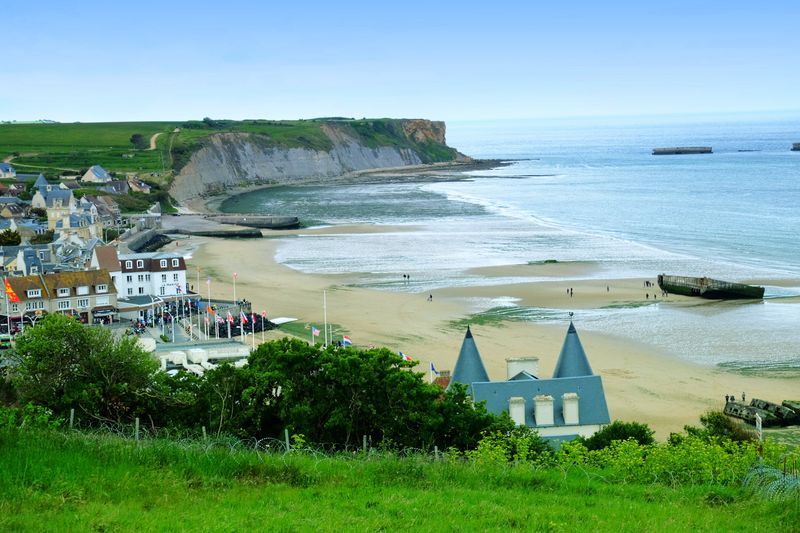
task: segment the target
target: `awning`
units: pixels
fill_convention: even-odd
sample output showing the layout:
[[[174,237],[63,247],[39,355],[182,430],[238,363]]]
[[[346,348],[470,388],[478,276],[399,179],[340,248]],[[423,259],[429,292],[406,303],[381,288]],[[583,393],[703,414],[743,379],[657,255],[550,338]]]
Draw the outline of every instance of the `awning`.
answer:
[[[99,317],[113,315],[116,311],[115,307],[107,306],[103,306],[99,307],[92,308],[92,313],[94,317]]]

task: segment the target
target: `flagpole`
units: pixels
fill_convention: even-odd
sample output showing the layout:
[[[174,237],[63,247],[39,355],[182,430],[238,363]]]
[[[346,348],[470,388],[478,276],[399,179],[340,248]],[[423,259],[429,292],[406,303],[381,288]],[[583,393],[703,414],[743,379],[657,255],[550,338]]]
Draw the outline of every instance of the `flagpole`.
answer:
[[[252,342],[253,350],[255,350],[255,344],[256,344],[254,328],[255,322],[255,316],[251,311],[251,328]]]
[[[236,284],[237,274],[235,271],[233,274],[233,296],[234,304],[238,311],[238,302],[236,296]]]
[[[328,337],[327,314],[327,307],[326,290],[323,290],[323,300],[324,322],[324,328],[325,334],[324,338],[326,347],[328,346]]]
[[[200,333],[204,331],[201,325],[201,315],[199,307],[202,300],[201,295],[198,299],[198,311],[197,315],[198,323],[198,340],[200,340]],[[199,297],[200,293],[200,267],[197,265],[196,269],[198,292],[196,293]],[[206,332],[206,340],[208,340],[208,336]],[[191,306],[191,300],[190,303]]]
[[[11,338],[10,313],[10,306],[8,298],[8,291],[4,290],[5,301],[7,321],[7,333]],[[4,278],[4,289],[7,285],[7,278]]]
[[[262,337],[262,341],[260,342],[264,343],[264,333],[265,325],[264,323],[266,319],[265,314],[266,314],[265,310],[262,314],[262,321],[261,319],[262,325],[262,331],[261,329]]]

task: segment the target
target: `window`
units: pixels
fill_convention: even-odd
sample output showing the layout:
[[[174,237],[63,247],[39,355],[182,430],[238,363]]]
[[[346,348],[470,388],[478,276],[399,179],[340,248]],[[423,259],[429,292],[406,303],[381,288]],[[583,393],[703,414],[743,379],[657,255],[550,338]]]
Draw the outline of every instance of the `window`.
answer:
[[[43,309],[44,307],[44,301],[39,300],[41,301],[32,301],[26,302],[26,310],[30,310]]]
[[[137,268],[143,268],[144,265],[143,260],[137,260]]]
[[[175,258],[173,258],[172,261],[172,266],[175,267],[179,267],[179,259]]]
[[[144,287],[139,287],[138,290],[138,294],[141,295],[145,294],[145,290]]]
[[[162,259],[161,261],[160,259],[160,267],[162,268],[166,268],[167,266],[167,261],[166,259]]]
[[[180,274],[176,273],[174,274],[173,275],[173,281],[178,282],[179,280],[179,275]]]
[[[137,277],[137,278],[139,282],[143,282],[145,277],[144,274],[139,274]]]
[[[89,293],[89,286],[80,286],[76,288],[76,294],[79,295],[88,295]]]
[[[127,275],[126,277],[126,281],[130,283],[131,282],[133,281],[133,276],[131,275]]]
[[[129,260],[125,262],[126,269],[130,269],[134,266],[133,265],[132,261]]]
[[[107,306],[111,303],[110,302],[109,296],[97,296],[95,300],[95,305],[98,306]]]
[[[162,274],[161,278],[163,283],[167,281],[167,276],[166,274]]]
[[[60,310],[65,310],[70,309],[70,300],[59,300],[57,303],[57,309]]]
[[[133,288],[129,288],[131,287],[127,288],[127,295],[133,295]]]
[[[11,312],[15,313],[19,312],[19,305],[16,303],[15,303],[11,305]]]
[[[162,286],[160,288],[160,295],[165,295],[165,288],[166,287]]]
[[[70,289],[68,288],[59,288],[57,292],[58,297],[66,297],[70,296]]]
[[[108,286],[105,284],[101,284],[96,286],[96,293],[106,293],[108,290]]]
[[[88,308],[89,306],[89,300],[88,298],[84,298],[82,299],[77,299],[77,307],[82,309],[84,308]]]
[[[28,298],[37,298],[41,297],[41,289],[30,289],[26,291],[26,293]]]
[[[38,267],[36,266],[32,266],[31,269],[31,274],[37,274],[38,272]]]
[[[146,281],[150,281],[150,275],[149,273],[145,275],[145,279]]]

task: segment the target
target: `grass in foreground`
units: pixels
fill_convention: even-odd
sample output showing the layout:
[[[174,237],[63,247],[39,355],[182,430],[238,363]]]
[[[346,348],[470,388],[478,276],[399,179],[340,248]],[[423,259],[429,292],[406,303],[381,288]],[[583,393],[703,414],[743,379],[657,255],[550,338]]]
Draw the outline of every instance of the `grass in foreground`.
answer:
[[[256,530],[487,530],[573,531],[579,529],[607,531],[676,530],[731,531],[743,530],[794,531],[800,518],[800,502],[770,502],[751,496],[745,489],[717,486],[666,487],[659,485],[608,484],[598,473],[581,470],[536,471],[530,468],[441,461],[421,456],[404,458],[355,454],[332,457],[308,454],[274,454],[191,443],[157,440],[137,444],[119,438],[76,433],[0,431],[0,530],[17,531],[100,530],[104,531],[203,530],[247,531]]]

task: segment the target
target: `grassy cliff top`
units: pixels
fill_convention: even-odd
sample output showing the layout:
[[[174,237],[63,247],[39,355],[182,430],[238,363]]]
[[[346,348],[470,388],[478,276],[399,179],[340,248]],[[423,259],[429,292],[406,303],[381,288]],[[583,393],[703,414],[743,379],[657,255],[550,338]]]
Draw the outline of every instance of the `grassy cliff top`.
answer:
[[[281,120],[216,120],[208,119],[180,122],[47,123],[25,124],[0,124],[0,160],[9,160],[19,173],[43,173],[50,178],[63,174],[76,174],[97,163],[112,172],[136,172],[166,177],[183,165],[206,137],[219,133],[241,133],[258,135],[261,142],[278,147],[294,148],[298,147],[324,151],[333,148],[333,142],[325,132],[325,125],[344,132],[370,146],[392,146],[417,150],[424,162],[451,161],[457,153],[442,143],[415,140],[405,135],[403,119],[365,119],[327,118],[289,121]],[[134,135],[138,136],[138,145],[132,141]]]

